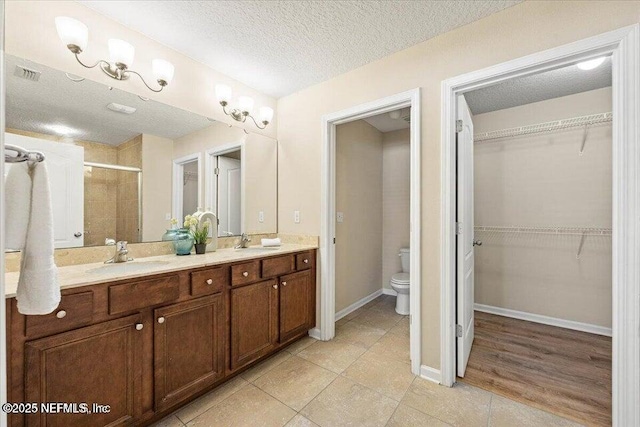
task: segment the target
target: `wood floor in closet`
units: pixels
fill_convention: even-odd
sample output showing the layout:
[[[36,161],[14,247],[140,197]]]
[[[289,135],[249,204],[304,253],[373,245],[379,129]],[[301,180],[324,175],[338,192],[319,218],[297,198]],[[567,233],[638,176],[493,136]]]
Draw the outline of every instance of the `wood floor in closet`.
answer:
[[[611,338],[557,327],[488,314],[475,311],[475,336],[465,376],[461,381],[503,396],[576,421],[588,425],[611,426]]]

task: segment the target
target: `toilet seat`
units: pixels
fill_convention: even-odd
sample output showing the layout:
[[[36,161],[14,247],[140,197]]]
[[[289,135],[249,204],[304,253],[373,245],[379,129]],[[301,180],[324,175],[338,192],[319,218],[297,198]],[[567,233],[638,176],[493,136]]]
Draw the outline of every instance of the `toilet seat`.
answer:
[[[400,273],[396,273],[392,275],[391,279],[391,283],[402,286],[406,286],[410,285],[410,275],[411,274],[402,272]]]

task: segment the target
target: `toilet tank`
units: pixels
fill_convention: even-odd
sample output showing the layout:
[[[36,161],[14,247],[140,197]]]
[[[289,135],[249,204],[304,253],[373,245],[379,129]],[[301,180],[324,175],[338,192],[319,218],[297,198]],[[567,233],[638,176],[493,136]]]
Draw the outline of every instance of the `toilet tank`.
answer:
[[[401,260],[402,270],[402,272],[409,273],[410,271],[410,249],[408,248],[401,248],[400,251],[399,256]]]

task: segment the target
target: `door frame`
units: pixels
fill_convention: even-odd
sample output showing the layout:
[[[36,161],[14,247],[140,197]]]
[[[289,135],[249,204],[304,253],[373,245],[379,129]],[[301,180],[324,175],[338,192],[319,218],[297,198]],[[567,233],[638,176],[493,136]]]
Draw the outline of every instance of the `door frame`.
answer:
[[[184,221],[183,203],[183,192],[177,189],[183,187],[183,179],[184,165],[197,160],[198,166],[198,187],[197,203],[198,207],[202,207],[202,153],[196,152],[173,160],[172,214],[173,218],[178,219],[178,224],[181,228]],[[179,215],[181,212],[183,215]]]
[[[421,95],[420,87],[387,97],[322,116],[321,201],[320,264],[320,320],[319,327],[311,331],[311,335],[324,341],[331,340],[335,335],[335,245],[334,241],[336,226],[335,214],[336,200],[336,126],[342,124],[403,108],[411,107],[410,142],[410,252],[410,351],[412,372],[419,376],[421,367],[421,234],[420,230],[421,212],[421,115],[420,111]]]
[[[246,157],[245,139],[240,141],[222,145],[206,150],[205,155],[205,210],[210,210],[218,216],[217,207],[217,188],[214,184],[215,177],[214,170],[216,166],[214,162],[214,157],[235,151],[240,150],[241,154],[240,164],[241,170],[241,233],[246,232],[245,225],[245,211],[246,201],[245,197]]]
[[[455,223],[456,200],[455,129],[457,95],[513,78],[551,69],[606,54],[612,54],[613,82],[613,229],[612,239],[613,355],[612,383],[613,405],[612,412],[614,425],[640,425],[640,384],[637,380],[640,376],[640,245],[640,143],[640,23],[520,58],[443,81],[442,85],[441,140],[441,231],[442,241],[441,276],[441,383],[451,387],[456,380],[455,288],[456,284]]]

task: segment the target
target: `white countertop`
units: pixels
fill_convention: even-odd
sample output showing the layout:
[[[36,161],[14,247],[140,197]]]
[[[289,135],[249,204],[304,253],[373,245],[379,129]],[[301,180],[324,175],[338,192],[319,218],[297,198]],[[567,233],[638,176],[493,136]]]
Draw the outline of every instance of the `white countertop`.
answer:
[[[314,245],[284,244],[276,248],[264,248],[260,246],[254,246],[244,249],[221,249],[201,255],[192,254],[187,256],[163,255],[136,259],[130,262],[113,264],[95,263],[59,267],[58,272],[60,288],[66,289],[107,282],[140,277],[169,272],[193,269],[209,266],[254,259],[274,255],[291,253],[318,248]],[[5,273],[5,298],[15,297],[19,276],[19,272]]]

